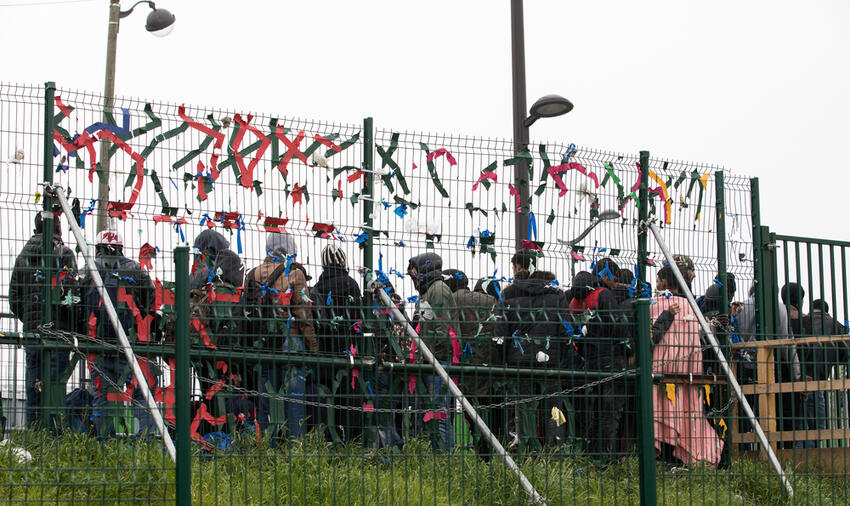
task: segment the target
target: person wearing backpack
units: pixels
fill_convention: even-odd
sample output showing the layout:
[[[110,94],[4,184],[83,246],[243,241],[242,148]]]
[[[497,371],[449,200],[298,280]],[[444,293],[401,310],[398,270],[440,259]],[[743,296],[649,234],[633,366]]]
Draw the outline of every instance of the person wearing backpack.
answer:
[[[624,342],[617,300],[611,289],[616,285],[617,266],[611,259],[599,260],[592,273],[584,271],[577,273],[572,282],[571,292],[573,297],[570,308],[574,324],[579,328],[581,349],[588,371],[619,372],[625,368],[627,347]],[[617,458],[617,438],[625,400],[624,383],[617,381],[608,381],[591,391],[587,409],[590,456],[601,466],[606,466]]]
[[[59,330],[75,330],[75,309],[79,300],[76,259],[72,250],[64,245],[61,236],[61,222],[57,217],[53,218],[52,279],[46,280],[42,270],[43,224],[41,211],[35,215],[35,234],[27,241],[14,263],[9,286],[9,302],[12,313],[23,322],[23,332],[37,332],[42,322],[42,287],[49,281],[52,287],[51,295],[55,328]],[[26,425],[38,424],[41,418],[40,413],[41,394],[43,387],[61,382],[70,364],[69,351],[65,351],[25,346],[25,359]],[[49,378],[42,378],[42,364],[48,362]],[[61,389],[64,396],[64,385]]]
[[[297,247],[292,236],[278,232],[270,232],[266,244],[267,255],[262,264],[249,271],[245,278],[243,297],[243,307],[246,329],[246,346],[275,353],[286,352],[292,353],[303,352],[318,353],[319,349],[313,320],[306,276],[303,267],[296,263]],[[254,366],[258,392],[266,394],[299,397],[305,396],[308,368],[275,362],[262,361]],[[306,412],[304,403],[286,401],[284,405],[286,428],[290,437],[298,437],[304,433],[304,420]],[[284,420],[272,420],[271,399],[262,394],[258,401],[258,424],[261,431],[266,431],[271,425],[274,432]]]
[[[321,256],[323,270],[314,286],[311,290],[319,349],[321,353],[333,355],[374,355],[374,349],[364,349],[361,310],[362,299],[360,287],[354,279],[348,274],[347,257],[344,251],[336,245],[327,245],[323,250]],[[338,402],[344,406],[359,406],[375,402],[368,398],[368,388],[364,388],[367,378],[361,378],[358,370],[355,378],[354,368],[340,369],[335,371],[332,367],[320,368],[319,383],[332,386],[331,390],[337,397]],[[347,440],[354,440],[363,432],[365,415],[360,411],[344,410],[342,422]]]
[[[242,259],[230,249],[224,249],[218,253],[212,266],[206,270],[208,277],[203,286],[190,292],[190,330],[193,346],[217,350],[226,354],[228,350],[241,350],[240,329],[240,298],[245,271]],[[193,365],[200,379],[202,388],[205,392],[203,399],[198,405],[192,427],[201,429],[192,435],[197,438],[203,433],[212,432],[226,424],[232,429],[239,425],[234,417],[227,416],[233,412],[228,409],[231,393],[225,390],[226,385],[241,385],[243,370],[241,361],[226,360],[226,356],[203,359]]]
[[[442,271],[442,258],[434,252],[427,252],[410,258],[407,271],[420,295],[417,301],[414,316],[414,323],[420,337],[433,354],[435,359],[446,365],[459,363],[462,333],[460,327],[456,304],[451,290],[443,280]],[[451,399],[448,387],[438,375],[424,374],[422,379],[426,393],[418,396],[419,405],[426,404],[433,409],[422,416],[417,415],[417,425],[421,431],[424,426],[429,428],[432,447],[450,451],[453,446],[453,433],[449,410]]]
[[[136,262],[123,255],[123,239],[120,233],[110,230],[103,230],[97,236],[95,250],[95,264],[106,291],[116,311],[118,319],[131,344],[135,342],[149,342],[151,326],[153,319],[152,308],[155,302],[155,288],[147,272]],[[117,433],[116,419],[122,416],[123,402],[132,400],[134,407],[134,416],[140,420],[137,434],[154,431],[155,427],[142,394],[136,385],[131,366],[121,350],[115,350],[88,354],[94,387],[93,414],[95,430],[99,436],[111,436]],[[89,336],[113,345],[120,346],[117,335],[93,279],[89,274],[84,281],[86,318]],[[140,357],[138,361],[151,391],[157,386],[158,380],[150,360]],[[132,428],[124,427],[125,432],[132,432]]]
[[[209,282],[210,274],[210,269],[215,262],[220,252],[225,251],[229,251],[230,245],[229,241],[220,233],[213,229],[207,228],[200,233],[195,239],[193,246],[194,257],[191,268],[190,283],[190,290],[201,289]],[[236,285],[241,286],[241,281]]]

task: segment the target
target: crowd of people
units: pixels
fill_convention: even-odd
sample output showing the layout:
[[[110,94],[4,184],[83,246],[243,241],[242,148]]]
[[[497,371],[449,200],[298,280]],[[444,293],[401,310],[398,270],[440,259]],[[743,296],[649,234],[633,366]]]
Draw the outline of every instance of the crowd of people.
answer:
[[[672,265],[665,265],[657,273],[655,294],[611,257],[597,259],[589,270],[577,273],[567,286],[559,284],[556,274],[538,267],[541,251],[521,249],[511,259],[510,279],[480,278],[473,285],[464,272],[448,267],[434,251],[410,257],[405,275],[419,294],[403,301],[384,272],[365,272],[364,288],[354,277],[344,250],[330,243],[321,251],[322,270],[314,284],[307,268],[297,261],[297,244],[290,234],[270,232],[265,243],[267,256],[248,272],[227,239],[211,228],[195,237],[190,282],[190,333],[194,352],[193,369],[202,391],[193,407],[192,437],[211,446],[216,438],[247,430],[272,442],[319,430],[331,441],[400,446],[408,434],[428,437],[434,449],[450,450],[457,441],[456,425],[459,421],[447,384],[427,367],[415,372],[392,373],[392,367],[357,367],[355,358],[374,357],[377,364],[423,364],[423,351],[410,339],[411,328],[443,366],[472,365],[451,375],[485,421],[513,452],[535,452],[547,446],[572,445],[594,457],[601,466],[633,451],[636,407],[633,381],[617,376],[635,362],[636,328],[631,301],[651,296],[652,371],[671,377],[700,376],[713,361],[701,342],[701,329],[684,290],[692,290],[694,263],[686,256],[676,255],[676,266],[683,274],[685,286],[677,282]],[[43,322],[44,304],[51,306],[54,328],[88,336],[97,342],[117,344],[115,329],[91,275],[79,276],[74,253],[62,241],[58,218],[54,221],[49,277],[43,272],[43,232],[41,213],[36,216],[35,234],[17,257],[8,293],[12,311],[23,323],[24,332],[38,332]],[[95,247],[96,266],[120,324],[132,343],[174,343],[173,292],[124,254],[121,234],[110,230],[98,233]],[[679,382],[654,385],[653,406],[657,455],[673,467],[700,462],[719,464],[724,446],[724,429],[706,415],[706,390],[701,385]],[[106,438],[120,432],[142,433],[155,431],[128,363],[117,347],[93,352],[86,357],[92,385],[89,422],[76,425]],[[27,424],[64,424],[62,420],[41,420],[42,378],[61,384],[71,363],[67,349],[51,350],[49,346],[26,346]],[[699,309],[713,324],[741,340],[754,340],[754,299],[721,307],[719,287],[725,284],[729,300],[734,300],[735,279],[716,280],[699,300]],[[812,315],[798,314],[803,295],[798,285],[782,289],[792,321],[785,323],[790,332],[843,332],[821,300],[812,306]],[[791,347],[786,362],[794,376],[819,379],[829,372],[804,365],[843,360],[838,350],[800,350],[800,355],[826,353],[828,356],[799,356]],[[140,365],[152,391],[166,405],[166,419],[172,421],[173,387],[164,386],[158,364],[172,359],[140,354]],[[823,410],[823,392],[803,400],[806,428],[818,428]],[[752,354],[743,351],[741,376],[753,375]],[[486,441],[476,429],[471,430],[479,452],[491,453]],[[133,405],[133,427],[120,427],[121,417]],[[381,302],[381,289],[400,310],[403,318]]]

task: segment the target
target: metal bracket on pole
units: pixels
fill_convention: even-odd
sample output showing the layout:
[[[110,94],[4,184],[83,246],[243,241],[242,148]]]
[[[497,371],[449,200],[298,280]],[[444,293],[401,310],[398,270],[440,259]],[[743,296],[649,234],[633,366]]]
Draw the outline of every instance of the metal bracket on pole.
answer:
[[[87,268],[94,282],[112,325],[117,335],[126,358],[132,367],[134,376],[145,399],[148,408],[162,437],[163,441],[172,460],[176,462],[176,449],[164,422],[153,395],[151,393],[146,380],[124,330],[119,321],[117,314],[93,260],[86,247],[86,242],[78,223],[74,217],[62,187],[58,185],[45,185],[45,192],[50,191],[59,201],[64,214],[68,221],[77,243],[85,259]]]
[[[503,458],[510,469],[515,472],[522,486],[529,495],[530,503],[535,504],[544,504],[548,501],[539,494],[498,440],[459,388],[451,379],[448,374],[423,341],[404,315],[392,301],[380,283],[373,281],[368,284],[368,290],[378,294],[382,302],[391,312],[396,321],[404,323],[407,334],[413,340],[425,359],[434,369],[443,382],[447,385],[453,396],[461,402],[464,410],[474,421],[477,427],[486,438],[497,454]]]
[[[763,430],[757,420],[751,407],[743,394],[739,385],[720,347],[707,322],[698,307],[693,296],[675,262],[658,228],[653,222],[641,222],[641,227],[650,230],[654,236],[674,274],[679,285],[705,334],[706,339],[716,354],[718,361],[755,432],[770,461],[783,483],[789,495],[793,499],[794,491]]]

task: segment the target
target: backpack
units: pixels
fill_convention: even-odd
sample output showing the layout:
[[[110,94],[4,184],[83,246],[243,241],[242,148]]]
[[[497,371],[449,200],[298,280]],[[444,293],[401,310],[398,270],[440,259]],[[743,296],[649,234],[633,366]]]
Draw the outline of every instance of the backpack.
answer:
[[[282,262],[264,280],[256,281],[253,269],[246,277],[246,281],[240,302],[245,320],[246,346],[257,348],[276,349],[274,342],[270,342],[267,336],[287,336],[290,313],[288,307],[288,294],[283,294],[272,288],[276,282],[286,272],[286,264]]]
[[[192,344],[218,348],[238,346],[239,326],[239,312],[241,289],[223,281],[206,285],[203,289],[191,291],[189,304],[190,314],[190,333],[193,337]]]
[[[130,303],[134,304],[132,296],[132,289],[134,281],[130,282],[123,274],[127,272],[126,265],[134,263],[130,259],[123,257],[105,261],[95,260],[95,265],[102,278],[104,288],[116,310],[119,322],[130,338],[135,336],[134,328],[136,323],[133,309],[131,308]],[[102,328],[102,338],[117,339],[117,335],[111,325],[108,314],[93,279],[86,288],[86,302],[89,318],[89,334],[91,335],[95,328],[92,323]],[[128,299],[124,294],[130,294]],[[95,323],[90,320],[95,317]],[[128,287],[132,288],[127,292]]]

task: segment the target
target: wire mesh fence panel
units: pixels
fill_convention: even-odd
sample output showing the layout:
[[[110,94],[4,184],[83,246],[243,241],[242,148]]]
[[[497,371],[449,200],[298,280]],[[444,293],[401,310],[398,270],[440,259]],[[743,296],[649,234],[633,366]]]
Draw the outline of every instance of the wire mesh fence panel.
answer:
[[[372,128],[257,113],[118,98],[109,112],[98,94],[59,89],[51,102],[42,87],[0,84],[0,153],[7,164],[0,181],[4,246],[0,260],[3,347],[0,379],[6,420],[0,495],[9,502],[173,502],[176,489],[174,463],[145,399],[142,377],[162,413],[167,434],[187,423],[191,440],[191,499],[200,504],[314,503],[520,503],[537,493],[553,504],[639,503],[637,418],[645,408],[653,411],[659,503],[768,503],[787,500],[781,484],[768,464],[746,457],[751,438],[717,359],[701,334],[695,312],[707,316],[738,376],[757,378],[765,366],[745,344],[765,335],[752,329],[753,227],[749,180],[726,173],[722,207],[718,200],[716,167],[650,159],[650,200],[638,199],[638,157],[563,144],[535,144],[517,154],[509,141]],[[637,279],[639,206],[646,206],[700,302],[696,310],[688,306],[659,249],[651,245],[647,282]],[[187,419],[178,419],[175,403],[177,300],[188,297],[192,405]],[[639,329],[631,305],[635,299],[651,299],[653,400],[638,401],[636,356]],[[843,480],[813,467],[795,475],[798,495],[811,499],[844,500]],[[71,202],[69,214],[49,207],[60,199],[45,185],[43,115],[52,107],[54,115],[46,165],[56,186]],[[173,250],[180,245],[191,245],[189,294],[176,293]],[[846,428],[844,389],[825,389],[833,428]],[[140,370],[135,375],[120,338],[128,337]],[[843,283],[817,284],[842,303]],[[726,249],[726,277],[718,266],[718,244]],[[844,448],[843,438],[819,438],[831,448]],[[69,222],[82,226],[83,243],[75,241]],[[847,373],[840,365],[830,370],[833,379]],[[100,283],[85,265],[93,259]]]

